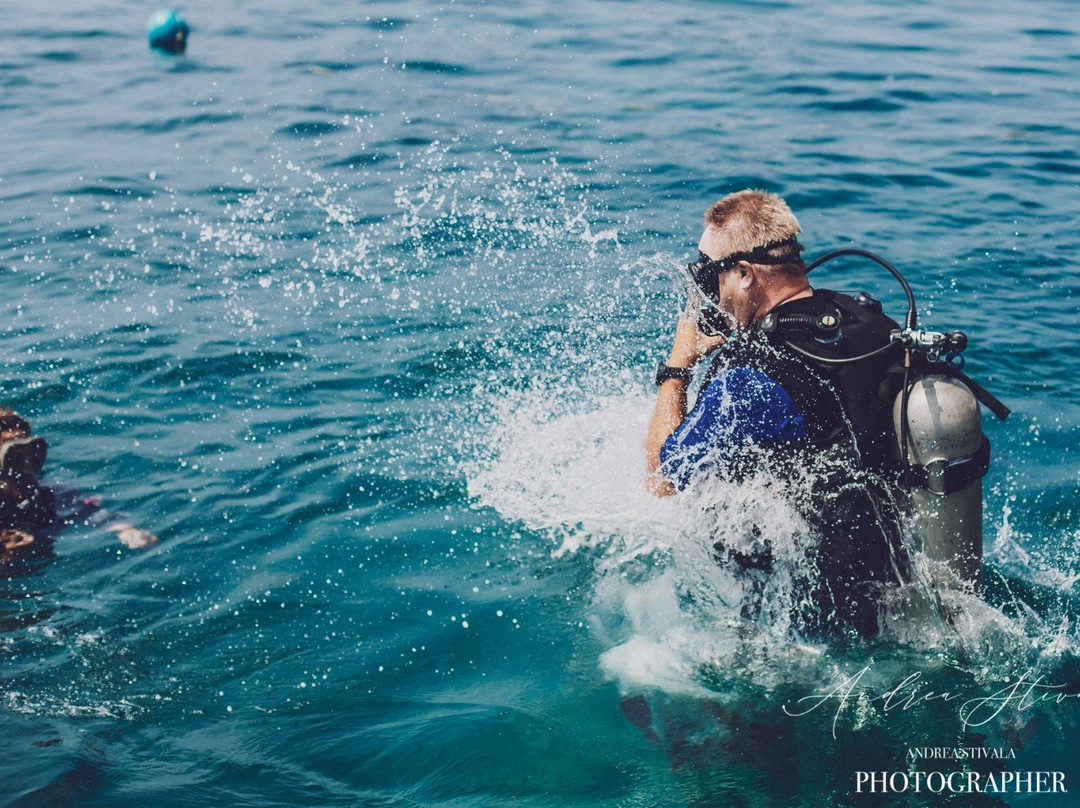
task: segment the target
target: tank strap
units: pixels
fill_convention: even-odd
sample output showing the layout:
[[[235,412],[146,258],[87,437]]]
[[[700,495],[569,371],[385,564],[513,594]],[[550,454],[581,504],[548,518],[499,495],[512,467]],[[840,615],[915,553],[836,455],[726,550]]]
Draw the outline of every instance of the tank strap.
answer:
[[[924,488],[932,493],[944,496],[964,490],[985,475],[988,471],[990,459],[990,443],[984,434],[979,448],[973,455],[950,460],[942,459],[931,462],[925,465],[910,465],[908,472],[908,478],[912,487]]]

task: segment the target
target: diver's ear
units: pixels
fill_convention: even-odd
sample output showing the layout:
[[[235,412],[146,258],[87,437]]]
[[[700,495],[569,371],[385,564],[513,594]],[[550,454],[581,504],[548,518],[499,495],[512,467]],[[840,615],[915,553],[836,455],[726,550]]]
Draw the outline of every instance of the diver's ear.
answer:
[[[757,281],[755,267],[747,261],[740,261],[731,271],[735,276],[738,284],[740,288],[747,289],[752,288]]]

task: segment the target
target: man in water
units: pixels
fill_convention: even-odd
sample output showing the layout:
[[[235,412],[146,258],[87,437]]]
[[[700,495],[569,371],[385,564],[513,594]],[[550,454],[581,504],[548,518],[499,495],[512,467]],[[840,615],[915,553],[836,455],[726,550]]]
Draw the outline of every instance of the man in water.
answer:
[[[59,526],[79,521],[102,526],[116,533],[122,544],[131,549],[147,548],[157,542],[157,536],[135,526],[122,516],[102,509],[97,498],[86,496],[74,489],[41,486],[38,476],[44,464],[47,447],[42,437],[31,437],[31,424],[12,410],[0,406],[0,562],[7,562],[43,550]]]
[[[699,246],[700,258],[688,268],[695,283],[724,317],[732,332],[727,336],[704,333],[698,317],[684,315],[678,323],[670,356],[657,370],[658,398],[647,436],[648,488],[655,495],[667,496],[716,476],[735,481],[762,474],[773,477],[816,536],[802,569],[803,601],[796,608],[795,625],[810,633],[842,632],[871,637],[879,628],[879,602],[885,587],[906,579],[907,562],[898,533],[887,480],[896,478],[889,459],[887,422],[891,401],[888,369],[898,356],[887,348],[894,324],[869,297],[861,300],[810,287],[797,238],[801,227],[785,202],[776,195],[748,190],[727,196],[709,208]],[[769,574],[775,549],[767,545],[739,551],[716,544],[717,558],[748,574]],[[717,355],[707,372],[694,408],[688,408],[687,394],[695,365],[715,349]],[[849,364],[829,362],[863,355],[882,348],[873,358]]]

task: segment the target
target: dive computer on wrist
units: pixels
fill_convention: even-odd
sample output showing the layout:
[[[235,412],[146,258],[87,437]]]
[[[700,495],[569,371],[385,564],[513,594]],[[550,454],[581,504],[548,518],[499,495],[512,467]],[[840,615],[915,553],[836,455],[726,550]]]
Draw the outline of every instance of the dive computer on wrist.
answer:
[[[693,371],[688,368],[675,367],[669,366],[661,362],[657,367],[655,377],[655,384],[659,386],[669,379],[677,379],[687,384],[691,383],[693,376]]]

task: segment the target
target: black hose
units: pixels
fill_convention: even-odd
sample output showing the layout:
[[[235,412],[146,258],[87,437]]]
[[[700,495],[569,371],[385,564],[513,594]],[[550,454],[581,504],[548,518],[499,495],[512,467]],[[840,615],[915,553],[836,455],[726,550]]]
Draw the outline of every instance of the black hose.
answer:
[[[845,358],[833,358],[823,357],[801,348],[789,341],[785,341],[785,346],[806,357],[824,364],[844,364],[857,362],[872,358],[902,344],[898,342],[891,342],[865,354],[853,357]]]
[[[905,363],[903,385],[901,399],[900,430],[901,453],[903,472],[903,485],[910,492],[912,487],[911,474],[912,464],[908,446],[909,436],[908,407],[911,388],[910,376],[912,367],[912,352],[910,347],[905,347]]]
[[[908,305],[908,311],[905,325],[907,329],[912,330],[916,328],[917,319],[915,298],[912,289],[899,271],[883,258],[869,251],[856,248],[845,248],[828,253],[816,259],[807,266],[807,273],[830,260],[846,255],[854,255],[870,259],[889,271],[901,285],[907,297]]]

